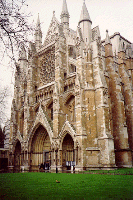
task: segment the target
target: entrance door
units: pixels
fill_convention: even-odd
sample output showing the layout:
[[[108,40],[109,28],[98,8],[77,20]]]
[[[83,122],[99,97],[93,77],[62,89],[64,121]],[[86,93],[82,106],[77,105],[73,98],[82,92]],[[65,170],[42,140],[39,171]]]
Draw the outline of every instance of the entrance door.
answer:
[[[49,170],[51,163],[51,152],[47,151],[44,151],[44,167],[43,165],[44,170]]]
[[[37,171],[39,170],[39,166],[43,166],[46,159],[47,162],[50,157],[49,158],[49,154],[51,147],[50,139],[48,134],[45,128],[41,125],[40,125],[36,131],[32,139],[31,148],[31,170],[33,171]],[[46,155],[44,153],[45,151]],[[49,164],[50,166],[50,163]]]
[[[64,138],[62,145],[62,165],[64,170],[70,170],[74,163],[74,142],[71,136],[69,135],[71,134],[66,134],[66,136]]]

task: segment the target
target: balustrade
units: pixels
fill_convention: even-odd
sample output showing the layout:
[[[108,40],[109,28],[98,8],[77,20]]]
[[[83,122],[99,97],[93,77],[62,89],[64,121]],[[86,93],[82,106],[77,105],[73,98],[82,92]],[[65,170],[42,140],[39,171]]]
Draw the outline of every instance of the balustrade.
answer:
[[[71,76],[66,79],[64,83],[64,92],[66,92],[74,89],[75,85],[75,81],[76,75],[75,74]]]
[[[36,92],[36,103],[40,100],[44,100],[52,97],[53,95],[53,87],[50,86],[50,87],[45,88],[41,89]]]

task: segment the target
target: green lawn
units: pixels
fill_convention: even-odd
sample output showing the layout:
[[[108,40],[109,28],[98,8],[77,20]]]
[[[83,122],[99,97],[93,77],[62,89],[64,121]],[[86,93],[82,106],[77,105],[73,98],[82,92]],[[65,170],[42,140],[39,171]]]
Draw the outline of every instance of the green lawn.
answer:
[[[62,200],[68,199],[72,199],[76,200],[77,199],[81,200],[96,199],[104,199],[108,200],[109,199],[122,200],[133,199],[133,175],[113,175],[91,174],[73,174],[67,173],[69,174],[63,173],[58,174],[46,173],[14,173],[10,174],[8,173],[6,174],[0,174],[0,199],[6,199],[4,200],[13,199],[25,199],[23,200],[30,199],[64,199]],[[56,183],[56,180],[60,181],[60,183]]]
[[[121,175],[133,175],[133,168],[118,168],[120,169],[110,170],[94,170],[84,171],[80,173],[84,173],[87,174],[85,173],[90,174],[88,173],[93,174],[91,173],[97,174],[95,173],[100,174],[106,174]]]

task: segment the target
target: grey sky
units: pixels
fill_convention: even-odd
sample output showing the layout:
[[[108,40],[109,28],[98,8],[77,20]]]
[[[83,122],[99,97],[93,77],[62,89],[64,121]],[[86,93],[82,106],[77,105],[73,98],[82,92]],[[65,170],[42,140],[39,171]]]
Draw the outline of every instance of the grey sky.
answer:
[[[104,40],[106,33],[106,29],[110,30],[109,31],[110,36],[111,35],[115,32],[120,32],[122,36],[129,40],[131,42],[133,42],[133,0],[86,0],[86,5],[92,21],[92,28],[98,25],[99,25],[102,40],[103,38]],[[40,20],[42,24],[41,26],[42,28],[44,38],[46,34],[51,20],[52,18],[53,11],[55,11],[55,15],[60,22],[60,16],[62,8],[62,4],[63,0],[27,0],[27,1],[29,5],[29,10],[33,15],[32,19],[33,18],[36,23],[38,12],[40,16]],[[70,16],[70,28],[76,30],[80,16],[81,11],[83,2],[83,0],[66,0],[68,9]]]

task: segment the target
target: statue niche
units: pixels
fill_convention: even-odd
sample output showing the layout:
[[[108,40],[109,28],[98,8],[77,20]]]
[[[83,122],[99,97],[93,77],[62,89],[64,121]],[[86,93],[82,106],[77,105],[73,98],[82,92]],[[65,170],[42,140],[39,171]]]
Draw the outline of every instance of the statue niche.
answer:
[[[67,100],[66,104],[65,104],[67,109],[66,110],[66,114],[68,115],[68,119],[71,123],[75,122],[75,97],[73,95]]]
[[[50,119],[53,120],[53,102],[51,103],[50,104],[47,108],[47,113]]]

